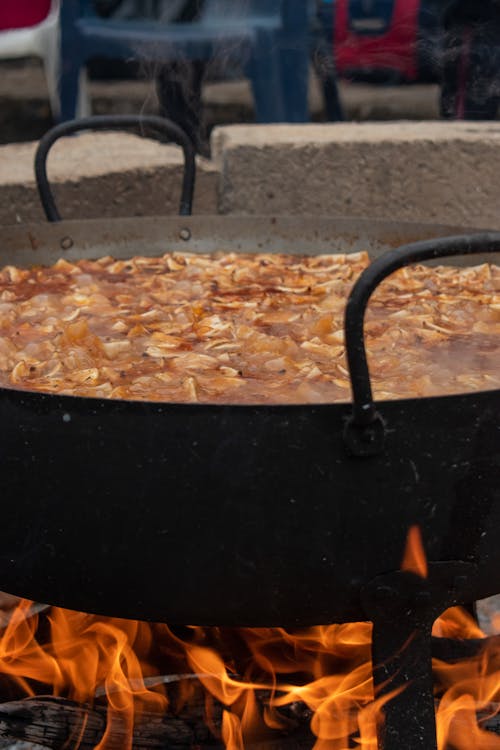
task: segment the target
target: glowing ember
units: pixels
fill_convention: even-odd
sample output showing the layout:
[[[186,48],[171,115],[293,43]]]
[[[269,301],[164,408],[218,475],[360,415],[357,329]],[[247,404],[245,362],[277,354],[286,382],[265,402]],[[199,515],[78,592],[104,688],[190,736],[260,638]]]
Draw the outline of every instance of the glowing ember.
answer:
[[[367,623],[320,626],[292,632],[280,628],[236,629],[190,627],[171,629],[167,626],[100,617],[53,608],[32,615],[31,602],[21,601],[9,615],[0,640],[0,669],[4,701],[28,696],[49,694],[107,708],[107,729],[98,746],[100,750],[112,747],[111,737],[118,726],[127,738],[122,747],[132,748],[132,731],[146,715],[179,715],[194,702],[204,706],[205,723],[214,737],[221,737],[227,747],[237,750],[250,743],[289,732],[310,715],[310,728],[317,739],[315,750],[346,750],[354,738],[364,750],[376,749],[375,722],[386,697],[373,701],[370,654],[371,626]],[[493,642],[478,656],[452,664],[435,661],[439,750],[452,746],[456,750],[499,750],[500,738],[477,725],[476,712],[481,709],[486,716],[500,699],[500,652]],[[479,637],[483,634],[464,610],[451,609],[436,624],[434,633],[456,638]],[[194,673],[198,679],[188,679]]]

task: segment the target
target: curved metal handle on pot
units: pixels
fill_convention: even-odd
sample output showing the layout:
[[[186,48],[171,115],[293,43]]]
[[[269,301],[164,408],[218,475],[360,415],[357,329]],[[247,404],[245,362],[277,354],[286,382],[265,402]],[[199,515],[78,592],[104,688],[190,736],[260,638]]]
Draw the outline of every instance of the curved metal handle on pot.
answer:
[[[142,128],[147,127],[150,132],[146,137],[157,137],[162,134],[182,148],[184,157],[184,167],[179,214],[184,216],[191,215],[196,172],[195,151],[189,138],[180,127],[173,122],[159,116],[139,115],[105,115],[84,118],[69,121],[59,124],[47,132],[40,141],[35,156],[35,175],[40,198],[48,222],[57,222],[61,220],[47,175],[46,162],[50,149],[59,138],[83,130],[121,130],[131,128]],[[141,137],[146,135],[140,132]]]
[[[459,255],[467,255],[481,253],[500,252],[500,232],[454,236],[417,242],[402,246],[388,252],[374,261],[370,265],[361,275],[354,286],[347,302],[345,313],[345,335],[347,359],[353,397],[353,410],[344,430],[344,440],[347,448],[352,455],[367,456],[379,453],[383,447],[385,431],[383,418],[377,410],[373,400],[364,339],[364,316],[369,299],[376,288],[384,279],[398,269],[413,263]]]

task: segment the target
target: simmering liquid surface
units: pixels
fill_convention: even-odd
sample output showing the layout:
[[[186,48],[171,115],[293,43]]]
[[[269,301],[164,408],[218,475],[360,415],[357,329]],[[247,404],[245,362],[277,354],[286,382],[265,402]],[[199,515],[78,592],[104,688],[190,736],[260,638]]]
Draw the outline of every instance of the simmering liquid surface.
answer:
[[[219,254],[214,255],[166,254],[159,258],[137,257],[124,262],[109,258],[71,263],[61,260],[53,266],[24,269],[8,266],[0,270],[0,386],[12,388],[107,398],[180,402],[232,403],[290,403],[350,401],[350,387],[345,358],[343,323],[345,303],[352,285],[369,261],[366,253],[351,255],[306,256]],[[364,324],[374,396],[383,399],[449,394],[500,388],[500,267],[486,264],[470,268],[412,266],[396,273],[380,285],[371,299]]]

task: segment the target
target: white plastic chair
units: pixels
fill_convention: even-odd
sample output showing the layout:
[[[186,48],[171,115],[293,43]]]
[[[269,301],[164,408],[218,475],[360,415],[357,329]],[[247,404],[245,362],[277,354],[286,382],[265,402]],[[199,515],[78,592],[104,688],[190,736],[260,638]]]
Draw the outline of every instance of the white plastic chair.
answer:
[[[52,114],[54,118],[58,118],[60,111],[60,104],[58,90],[59,62],[59,14],[60,0],[52,0],[49,12],[45,19],[38,24],[34,26],[4,30],[0,30],[0,59],[18,59],[28,57],[39,57],[43,62]]]

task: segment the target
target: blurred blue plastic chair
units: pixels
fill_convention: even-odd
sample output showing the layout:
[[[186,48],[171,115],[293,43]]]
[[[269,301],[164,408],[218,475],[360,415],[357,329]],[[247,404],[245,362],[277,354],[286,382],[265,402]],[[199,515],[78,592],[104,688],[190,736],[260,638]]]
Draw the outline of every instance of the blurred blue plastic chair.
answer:
[[[122,60],[138,59],[159,64],[185,60],[207,61],[223,57],[225,65],[242,67],[252,84],[257,122],[306,122],[308,118],[308,77],[310,0],[205,0],[199,19],[186,23],[164,23],[148,20],[128,20],[104,19],[95,14],[91,0],[64,0],[61,5],[61,58],[60,79],[61,121],[71,119],[76,116],[81,73],[90,59],[100,57]]]

